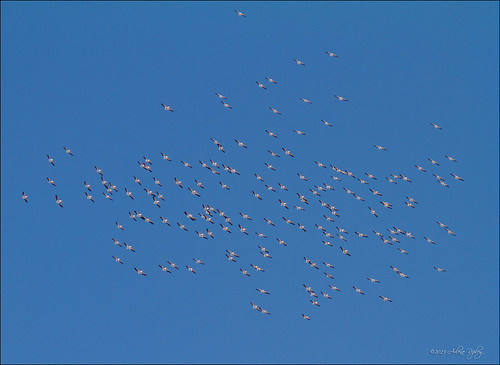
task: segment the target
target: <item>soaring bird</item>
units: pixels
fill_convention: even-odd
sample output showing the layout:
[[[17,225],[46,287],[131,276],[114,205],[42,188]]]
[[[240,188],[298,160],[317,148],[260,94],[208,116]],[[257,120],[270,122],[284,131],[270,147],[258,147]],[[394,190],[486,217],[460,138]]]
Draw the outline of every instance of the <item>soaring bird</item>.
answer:
[[[332,126],[334,125],[324,120],[321,120],[321,122],[327,126]]]
[[[257,81],[255,82],[257,83],[259,88],[263,88],[265,91],[267,89],[263,84]]]
[[[73,155],[70,149],[67,149],[67,148],[63,146],[64,149],[66,153],[72,156],[73,156]]]
[[[341,96],[333,95],[340,101],[347,101],[349,100]]]
[[[266,79],[267,80],[272,83],[277,84],[277,82],[271,78],[267,77],[265,77]]]
[[[439,126],[434,123],[430,123],[434,128],[442,130],[442,127]]]
[[[392,300],[388,298],[383,296],[379,296],[379,298],[383,299],[385,301],[392,302]]]
[[[221,99],[228,99],[226,97],[218,93],[214,93]]]
[[[446,270],[438,267],[434,267],[434,269],[436,269],[438,271],[442,272],[446,272]]]
[[[47,156],[49,162],[54,166],[55,166],[53,158],[51,158],[47,153],[46,157]]]
[[[135,267],[134,266],[134,270],[140,275],[147,276],[144,272],[143,270],[140,270]]]
[[[271,107],[269,107],[269,108],[273,113],[281,115],[281,113],[277,110]]]
[[[324,52],[327,54],[331,57],[339,57],[337,55],[331,52],[327,51]]]
[[[245,17],[247,16],[243,13],[237,10],[234,11],[240,16]]]
[[[22,198],[27,204],[28,200],[27,199],[28,197],[23,191],[22,194]]]
[[[116,257],[112,255],[112,258],[117,262],[123,264],[123,261],[119,258]]]
[[[305,62],[304,64],[303,62],[296,59],[293,59],[293,61],[295,61],[298,65],[302,65],[305,66]]]
[[[170,106],[166,106],[166,105],[162,103],[161,105],[164,109],[165,111],[169,111],[173,112],[173,110]]]
[[[354,286],[353,287],[355,290],[357,292],[363,295],[364,295],[363,291],[360,289]]]
[[[312,104],[313,103],[309,100],[301,97],[300,100],[301,100],[306,103]]]
[[[62,202],[62,200],[57,197],[59,196],[55,195],[56,203],[61,207],[63,207]]]

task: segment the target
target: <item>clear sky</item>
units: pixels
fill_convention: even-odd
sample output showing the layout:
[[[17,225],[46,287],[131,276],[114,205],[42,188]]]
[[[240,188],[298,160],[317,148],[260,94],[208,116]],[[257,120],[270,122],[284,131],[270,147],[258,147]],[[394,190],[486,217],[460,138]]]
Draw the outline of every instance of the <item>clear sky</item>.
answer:
[[[1,329],[2,363],[498,363],[499,153],[499,2],[1,2]],[[213,212],[213,225],[201,218],[203,203],[221,211],[231,219],[230,234],[222,230],[223,217]],[[108,201],[95,165],[101,169],[105,180],[118,187]],[[201,166],[212,159],[220,164],[220,176]],[[128,217],[134,210],[153,220],[154,225]],[[144,188],[163,194],[159,209]],[[216,238],[201,239],[194,231],[205,232],[208,227]],[[90,184],[94,203],[86,199],[84,181]],[[141,168],[145,156],[151,160],[151,173]],[[226,250],[237,252],[236,263],[225,258]],[[235,168],[241,175],[226,173],[221,164]],[[232,109],[225,108],[216,93],[224,95]],[[337,217],[318,200],[338,208]],[[388,232],[396,227],[416,238]],[[303,285],[311,286],[318,298],[311,297]],[[390,174],[407,176],[412,182],[392,178]],[[263,257],[258,246],[265,247],[272,258]],[[226,153],[220,152],[210,137],[221,143]],[[353,174],[355,178],[333,170],[330,165]],[[436,221],[444,223],[456,236],[447,233]],[[318,265],[318,270],[306,264],[304,256]],[[308,205],[299,201],[297,192],[307,197]],[[414,208],[405,205],[408,197],[415,199]],[[252,309],[251,301],[271,315]],[[62,200],[63,209],[54,202],[56,193]],[[480,350],[468,360],[467,349]],[[188,187],[199,191],[201,198],[190,194]],[[158,265],[168,266],[173,273],[162,272]],[[464,354],[447,353],[462,346]],[[124,249],[123,242],[132,245],[136,252]],[[238,223],[248,230],[249,236],[239,231]],[[239,147],[234,139],[242,140],[248,148]],[[133,268],[143,269],[147,276],[138,275]],[[177,263],[179,270],[169,267],[167,261]],[[161,223],[160,216],[168,219],[172,226]],[[259,265],[265,272],[255,271],[250,265]],[[315,224],[334,236],[329,239]],[[175,185],[174,176],[182,182],[182,189]],[[390,266],[410,277],[402,278]],[[195,215],[192,223],[183,212]],[[390,245],[372,232],[380,232]],[[433,174],[445,180],[444,187]],[[125,187],[135,199],[125,196]],[[164,111],[162,103],[175,111]]]

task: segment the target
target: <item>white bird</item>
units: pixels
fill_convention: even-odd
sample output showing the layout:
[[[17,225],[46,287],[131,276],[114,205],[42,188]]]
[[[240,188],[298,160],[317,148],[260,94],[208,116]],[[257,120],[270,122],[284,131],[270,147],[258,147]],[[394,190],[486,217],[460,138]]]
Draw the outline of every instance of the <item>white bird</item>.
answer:
[[[301,97],[300,100],[301,100],[306,103],[312,104],[313,103],[309,100]]]
[[[59,196],[55,195],[56,203],[61,207],[63,207],[62,202],[62,200],[57,197]]]
[[[354,286],[353,287],[355,290],[357,292],[363,295],[364,295],[364,294],[361,289],[358,288]]]
[[[193,268],[187,265],[185,265],[188,270],[193,273],[196,274],[196,273]]]
[[[117,262],[123,264],[123,261],[121,259],[114,256],[111,257]]]
[[[247,16],[243,13],[237,10],[234,11],[240,16],[245,17]]]
[[[265,294],[271,294],[269,292],[263,289],[256,288],[256,291],[257,289],[260,293]]]
[[[385,301],[393,302],[392,301],[392,300],[388,298],[383,296],[378,296]]]
[[[128,245],[125,241],[124,244],[125,245],[127,250],[129,250],[133,252],[135,252],[135,251],[131,245]]]
[[[381,282],[377,280],[372,278],[366,278],[373,283],[379,283]]]
[[[349,100],[345,98],[340,96],[334,95],[339,101],[347,101]]]
[[[268,81],[272,83],[277,84],[277,82],[271,78],[267,77],[265,77]]]
[[[269,107],[269,108],[273,113],[281,115],[281,113],[277,110],[271,107]]]
[[[172,161],[169,156],[168,156],[163,153],[161,153],[162,158],[171,162]]]
[[[426,171],[423,167],[416,165],[414,166],[418,168],[417,169],[423,172],[427,172]]]
[[[255,82],[257,83],[259,88],[263,88],[265,91],[267,89],[263,84],[257,81]]]
[[[48,183],[54,186],[56,186],[56,185],[53,180],[52,180],[48,178],[45,179],[49,182]]]
[[[331,52],[327,51],[324,52],[327,54],[331,57],[339,57],[337,55]]]
[[[446,155],[444,156],[450,160],[450,161],[457,162],[457,160],[450,156]]]
[[[224,106],[225,107],[231,109],[233,108],[228,104],[224,102],[221,100],[221,102]]]
[[[449,173],[457,180],[464,181],[464,179],[452,173]]]
[[[27,204],[28,200],[27,199],[28,197],[23,191],[22,194],[22,198]]]
[[[147,276],[144,272],[143,270],[140,270],[134,267],[134,270],[140,275]]]
[[[258,311],[261,311],[261,308],[253,303],[254,302],[250,302],[250,303],[252,306],[252,308]]]
[[[344,254],[345,254],[349,256],[351,256],[348,251],[349,250],[342,248],[344,247],[340,247],[340,248]]]
[[[321,120],[321,122],[327,126],[332,126],[334,125],[324,120]]]
[[[304,314],[302,314],[302,317],[307,320],[310,320],[310,317]]]
[[[277,135],[274,134],[274,133],[267,130],[265,130],[268,135],[274,137],[274,138],[278,138]]]
[[[430,123],[434,128],[442,130],[443,129],[439,126],[433,123]]]
[[[84,192],[87,198],[88,199],[92,201],[93,203],[94,201],[91,195],[90,195],[86,192]]]
[[[386,148],[378,145],[374,145],[377,149],[382,150],[388,150]]]
[[[166,267],[161,265],[157,265],[161,268],[162,271],[166,272],[171,273],[171,271],[167,269],[169,268]]]
[[[51,158],[47,153],[46,157],[47,156],[49,162],[54,166],[55,166],[53,158]]]
[[[165,111],[169,111],[173,112],[173,110],[170,106],[166,106],[166,105],[162,103],[161,105],[164,109]]]
[[[296,59],[293,59],[293,61],[295,61],[298,65],[302,65],[305,66],[305,62],[304,64],[303,62]]]
[[[446,270],[438,267],[434,267],[437,271],[444,272],[446,272]]]
[[[294,129],[293,131],[298,134],[301,135],[305,135],[307,134],[299,130]]]
[[[228,99],[226,97],[218,93],[214,93],[221,99]]]
[[[66,153],[72,156],[73,156],[73,155],[70,149],[67,149],[67,148],[63,146],[64,149]]]

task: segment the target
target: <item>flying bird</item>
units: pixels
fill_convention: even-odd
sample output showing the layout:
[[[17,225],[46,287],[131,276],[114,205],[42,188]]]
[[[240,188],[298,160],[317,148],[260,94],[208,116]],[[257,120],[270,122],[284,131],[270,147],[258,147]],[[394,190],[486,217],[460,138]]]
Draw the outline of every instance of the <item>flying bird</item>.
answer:
[[[173,112],[173,110],[170,106],[166,106],[166,105],[162,103],[161,105],[164,109],[165,111],[169,111]]]
[[[340,101],[347,101],[349,100],[341,96],[333,95]]]
[[[296,59],[293,59],[293,61],[295,61],[298,65],[302,65],[305,66],[305,62],[304,64],[303,62]]]

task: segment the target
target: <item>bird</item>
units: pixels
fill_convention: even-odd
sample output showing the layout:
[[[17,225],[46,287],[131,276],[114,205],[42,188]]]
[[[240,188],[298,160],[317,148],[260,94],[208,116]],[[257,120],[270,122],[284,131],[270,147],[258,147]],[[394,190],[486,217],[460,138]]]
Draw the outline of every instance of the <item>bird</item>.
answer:
[[[439,166],[440,166],[439,163],[434,160],[430,158],[427,159],[431,162],[431,163],[436,165]]]
[[[185,265],[188,270],[194,274],[196,274],[195,270],[191,267],[187,265]]]
[[[66,153],[72,156],[73,156],[73,155],[70,149],[67,149],[67,148],[63,146],[64,149]]]
[[[220,187],[227,190],[230,190],[227,185],[221,182],[218,183],[222,186]]]
[[[306,103],[312,104],[313,103],[309,100],[301,97],[300,100],[301,100]]]
[[[452,173],[449,174],[451,175],[457,180],[464,181],[464,179]]]
[[[273,113],[281,115],[281,113],[277,110],[271,107],[269,107],[269,108]]]
[[[442,272],[446,272],[446,270],[441,268],[437,267],[434,266],[434,270],[435,269],[438,271]]]
[[[123,264],[123,261],[119,258],[116,257],[112,255],[112,258],[117,262]]]
[[[340,247],[340,248],[344,254],[345,254],[349,256],[351,256],[348,251],[349,250],[342,248],[344,247]]]
[[[417,169],[423,172],[427,172],[426,171],[423,167],[416,165],[414,166],[418,168]]]
[[[371,213],[372,214],[377,217],[378,217],[377,213],[374,211],[376,210],[374,210],[370,207],[368,207]]]
[[[378,145],[375,145],[373,146],[380,150],[388,150],[386,148]]]
[[[321,120],[321,122],[327,126],[331,126],[330,127],[334,125],[324,120]]]
[[[340,96],[334,95],[339,101],[347,101],[349,100],[345,98]]]
[[[234,11],[240,16],[245,17],[247,16],[243,13],[237,10]]]
[[[255,270],[264,272],[264,270],[258,266],[253,264],[250,264]]]
[[[53,180],[52,180],[48,178],[45,179],[49,182],[48,183],[54,186],[56,186],[56,185]]]
[[[221,100],[221,102],[224,106],[225,107],[231,109],[233,108],[228,104]]]
[[[267,77],[265,77],[266,79],[267,80],[272,83],[277,84],[277,82],[271,78]]]
[[[137,184],[142,185],[140,179],[138,179],[138,178],[134,176],[134,179]]]
[[[255,82],[257,83],[259,88],[261,88],[265,90],[267,89],[263,84],[257,81]]]
[[[339,57],[337,55],[331,52],[327,51],[324,52],[327,54],[331,57]]]
[[[329,287],[334,290],[338,291],[342,291],[340,289],[335,286],[333,286],[329,284]]]
[[[250,274],[248,273],[249,272],[240,268],[240,272],[241,271],[243,275],[250,276]]]
[[[299,130],[294,129],[293,131],[299,135],[306,135],[306,133]]]
[[[310,300],[310,301],[312,304],[313,305],[320,307],[320,304],[316,301]]]
[[[235,140],[238,145],[238,146],[246,148],[248,147],[242,142],[236,139]]]
[[[383,205],[384,205],[384,207],[391,209],[392,209],[392,204],[388,203],[389,202],[381,201],[383,202],[379,202]]]
[[[264,314],[266,314],[270,315],[271,313],[265,309],[261,308],[261,312]]]
[[[221,99],[228,99],[226,97],[216,92],[215,94]]]
[[[291,157],[294,157],[292,153],[290,152],[292,151],[287,150],[284,148],[281,149],[285,152],[285,154]]]
[[[94,202],[93,197],[86,192],[84,192],[87,198],[88,199],[93,202]]]
[[[126,247],[126,249],[130,251],[135,252],[135,251],[131,245],[129,245],[125,242],[123,242]]]
[[[162,158],[171,162],[172,161],[170,157],[161,152],[161,154]]]
[[[262,200],[262,199],[260,195],[260,194],[257,193],[253,191],[252,192],[256,198],[259,198],[257,199]]]
[[[457,160],[450,156],[446,155],[444,156],[451,161],[456,162],[457,162]]]
[[[53,165],[51,166],[55,166],[53,158],[51,158],[47,153],[46,157],[47,155],[48,161]]]
[[[143,270],[140,270],[135,267],[134,266],[134,270],[140,275],[147,276],[144,272]]]
[[[171,273],[170,269],[169,271],[168,268],[159,264],[158,266],[160,267],[162,271],[166,272]]]
[[[377,280],[372,278],[367,278],[367,280],[371,281],[373,283],[379,283],[381,282]]]
[[[379,298],[383,299],[385,301],[392,302],[392,300],[388,298],[383,296],[379,296]]]
[[[434,123],[431,122],[430,124],[435,128],[441,130],[442,130],[442,127],[439,126]]]
[[[56,203],[61,207],[63,207],[62,202],[62,200],[58,198],[58,195],[55,195]]]
[[[362,233],[355,231],[356,234],[360,237],[367,238],[368,236]]]
[[[423,238],[429,243],[434,244],[436,243],[432,240],[426,237]]]
[[[278,138],[277,135],[274,134],[274,133],[267,130],[265,130],[268,135],[274,137],[274,138]]]
[[[271,294],[267,291],[263,289],[256,288],[256,290],[263,294],[267,294],[269,295]]]
[[[174,110],[169,106],[164,105],[166,104],[161,103],[162,108],[163,107],[165,111],[169,111],[173,112]]]
[[[408,254],[408,252],[398,247],[398,250],[403,254]]]
[[[287,244],[285,243],[286,242],[280,239],[278,237],[277,240],[278,241],[280,245],[287,246]]]
[[[167,262],[171,267],[176,269],[179,270],[179,268],[175,263],[168,261]]]
[[[307,320],[310,320],[310,317],[304,314],[302,314],[302,317]]]
[[[266,167],[274,171],[276,171],[276,169],[271,165],[267,163],[265,163]]]
[[[179,186],[180,188],[184,188],[182,186],[182,182],[175,177],[174,178],[175,184]]]
[[[254,302],[250,302],[250,303],[252,306],[252,308],[258,311],[261,311],[261,308],[253,303]]]
[[[354,286],[353,287],[355,290],[357,292],[363,295],[364,295],[363,291],[360,289]]]
[[[196,263],[201,265],[205,265],[204,262],[201,261],[201,260],[194,258],[193,259]]]
[[[27,204],[28,200],[27,199],[28,197],[24,192],[23,190],[22,194],[22,198]]]
[[[115,222],[115,223],[117,227],[118,228],[122,230],[124,230],[123,226],[117,222]]]
[[[305,62],[304,64],[303,62],[296,59],[293,59],[293,61],[294,61],[299,65],[305,66]]]

